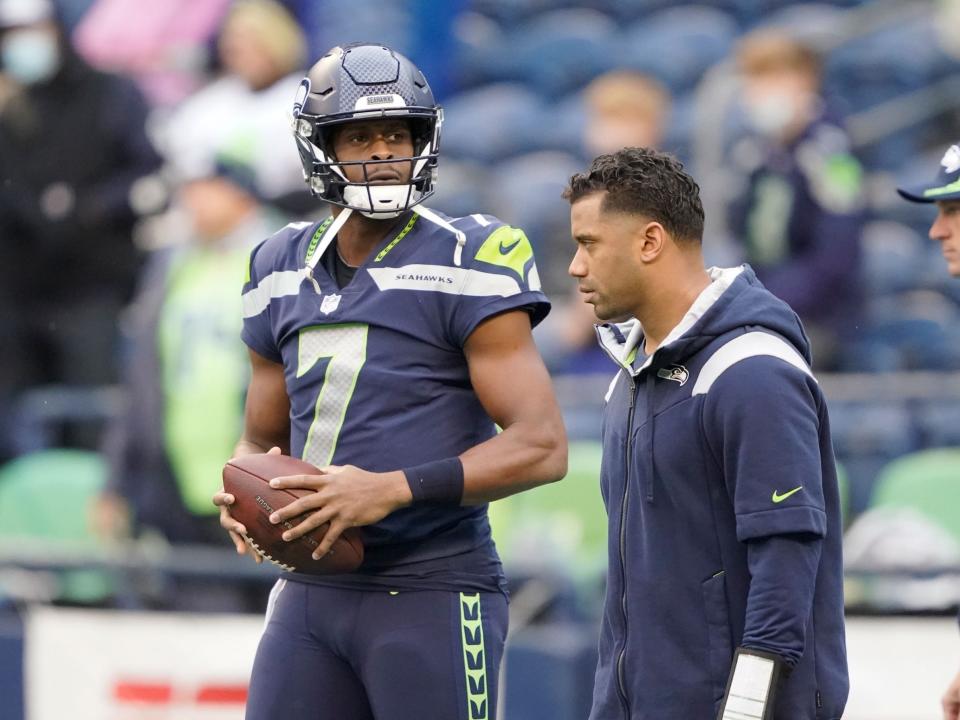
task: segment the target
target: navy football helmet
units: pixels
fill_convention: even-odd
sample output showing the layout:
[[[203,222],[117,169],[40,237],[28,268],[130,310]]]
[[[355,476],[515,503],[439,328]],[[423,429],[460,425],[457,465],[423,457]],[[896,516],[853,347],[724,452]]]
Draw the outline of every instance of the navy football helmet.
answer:
[[[331,203],[377,218],[395,217],[421,202],[434,192],[442,119],[442,113],[422,72],[404,56],[382,45],[353,44],[333,48],[310,69],[299,87],[293,110],[294,133],[306,180],[313,195]],[[331,139],[333,129],[345,122],[400,117],[409,120],[414,143],[414,157],[383,160],[341,162],[334,156]],[[396,163],[405,161],[411,164],[410,184],[377,184],[366,180],[378,163]],[[362,165],[364,182],[349,182],[343,169],[345,165]]]

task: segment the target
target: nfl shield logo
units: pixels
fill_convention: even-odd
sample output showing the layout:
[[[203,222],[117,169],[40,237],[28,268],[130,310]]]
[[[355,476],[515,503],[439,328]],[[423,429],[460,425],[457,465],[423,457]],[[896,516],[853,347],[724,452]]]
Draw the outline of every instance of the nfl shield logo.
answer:
[[[320,309],[323,314],[328,315],[333,312],[338,308],[341,299],[341,295],[335,294],[329,294],[331,295],[324,296],[322,300]]]

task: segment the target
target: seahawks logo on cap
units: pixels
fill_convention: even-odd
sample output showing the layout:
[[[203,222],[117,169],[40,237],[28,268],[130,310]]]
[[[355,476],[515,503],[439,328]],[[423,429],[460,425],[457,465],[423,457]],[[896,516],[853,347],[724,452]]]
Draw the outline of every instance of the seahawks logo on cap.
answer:
[[[942,166],[947,174],[952,174],[960,170],[960,146],[956,145],[952,145],[945,153],[941,161]]]

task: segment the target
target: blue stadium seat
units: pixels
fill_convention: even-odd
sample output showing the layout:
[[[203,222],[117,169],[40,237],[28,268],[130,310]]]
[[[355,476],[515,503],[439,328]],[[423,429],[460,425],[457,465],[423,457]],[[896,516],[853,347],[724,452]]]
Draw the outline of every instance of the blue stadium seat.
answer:
[[[723,11],[707,6],[681,6],[664,10],[638,22],[626,30],[622,52],[623,64],[655,76],[675,92],[683,92],[693,87],[708,68],[728,55],[738,31],[736,21]]]
[[[872,295],[879,295],[907,291],[918,287],[923,273],[927,241],[908,226],[892,221],[874,221],[865,227],[861,238],[862,270],[866,291]]]
[[[939,293],[926,290],[870,299],[864,327],[845,350],[844,366],[862,371],[918,370],[951,370],[960,365],[960,313],[953,301]],[[891,353],[897,358],[893,366],[889,365]]]
[[[935,400],[926,402],[917,408],[915,421],[922,440],[923,447],[960,447],[960,402],[953,400]]]
[[[452,42],[452,77],[461,90],[482,84],[506,80],[505,61],[509,56],[506,50],[506,33],[497,21],[479,13],[465,13],[456,20]]]
[[[838,455],[837,462],[841,464],[846,478],[846,510],[843,524],[848,525],[869,506],[876,480],[884,468],[891,460],[884,455],[874,454],[870,455],[843,457]]]
[[[583,140],[587,116],[583,93],[575,92],[561,99],[546,110],[548,121],[533,128],[535,136],[528,139],[528,143],[531,147],[538,146],[542,149],[558,150],[579,156],[584,155]]]
[[[485,166],[471,161],[458,161],[454,159],[441,158],[438,171],[437,192],[425,204],[455,218],[478,212],[482,212],[489,207],[488,197],[490,182],[490,170]]]
[[[552,261],[547,256],[551,247],[557,247],[560,243],[565,250],[573,251],[569,239],[569,206],[560,196],[572,174],[583,169],[582,162],[576,157],[569,154],[557,152],[537,152],[514,158],[501,164],[496,171],[497,181],[493,188],[493,204],[496,214],[514,224],[525,229],[536,250],[539,264],[543,265]],[[564,266],[570,261],[566,256],[563,260]]]
[[[831,432],[837,455],[845,458],[875,456],[891,458],[910,452],[918,447],[918,443],[910,412],[904,404],[892,402],[860,403],[831,402],[829,407]]]
[[[689,92],[681,96],[674,98],[671,105],[670,117],[667,123],[666,135],[661,144],[663,150],[675,155],[685,163],[689,161],[692,156],[692,147],[695,119],[695,99],[694,92]]]
[[[531,133],[525,129],[531,124],[544,122],[544,104],[536,94],[519,85],[510,82],[484,86],[458,95],[446,102],[442,144],[442,152],[447,156],[489,163],[525,151],[525,144]]]
[[[740,24],[744,25],[753,18],[755,5],[758,0],[712,0],[708,3],[698,2],[694,0],[687,2],[678,2],[674,0],[599,0],[599,4],[603,10],[616,17],[618,21],[628,24],[636,22],[664,10],[690,5],[698,6],[707,5],[723,12]]]
[[[545,98],[556,99],[584,85],[596,76],[613,67],[616,59],[616,46],[617,26],[609,17],[595,10],[581,8],[550,11],[540,16],[512,32],[509,46],[510,56],[515,62],[515,77],[522,77]]]
[[[849,100],[854,110],[865,109],[903,93],[916,89],[956,69],[957,64],[942,52],[937,36],[934,15],[930,14],[853,40],[834,51],[829,57],[826,66],[829,87],[833,88]]]
[[[819,2],[809,3],[791,2],[782,7],[766,14],[761,19],[762,26],[781,28],[787,31],[794,37],[802,38],[810,42],[819,43],[839,39],[844,11],[833,4]]]
[[[511,720],[583,720],[590,712],[594,674],[597,660],[597,628],[595,624],[552,623],[522,629],[511,635],[507,648],[504,663],[507,669],[503,691],[505,717]]]
[[[415,35],[412,18],[408,8],[409,3],[385,3],[380,0],[352,0],[348,3],[318,3],[319,7],[315,15],[316,28],[326,39],[326,48],[334,44],[341,45],[354,42],[372,42],[382,43],[403,53],[409,54],[415,46]]]
[[[506,26],[514,25],[532,18],[554,6],[550,0],[471,0],[471,10],[489,17]]]
[[[920,438],[914,425],[912,415],[906,404],[890,402],[868,403],[830,402],[829,408],[832,439],[838,462],[842,464],[845,481],[847,522],[865,509],[868,505],[876,478],[884,466],[892,459],[910,453],[919,447]]]

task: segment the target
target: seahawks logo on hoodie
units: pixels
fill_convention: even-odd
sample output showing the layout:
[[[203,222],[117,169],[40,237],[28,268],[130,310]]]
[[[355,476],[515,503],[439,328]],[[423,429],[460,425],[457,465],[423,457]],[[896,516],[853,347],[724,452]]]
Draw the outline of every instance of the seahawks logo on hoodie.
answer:
[[[682,366],[678,365],[673,367],[662,368],[658,370],[657,375],[660,378],[670,380],[677,382],[682,386],[687,382],[689,375],[687,369]]]

